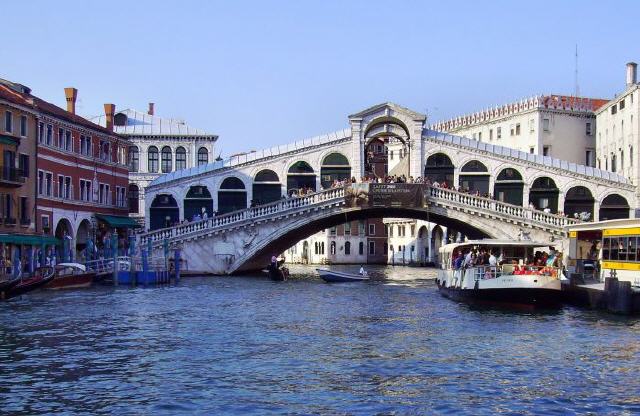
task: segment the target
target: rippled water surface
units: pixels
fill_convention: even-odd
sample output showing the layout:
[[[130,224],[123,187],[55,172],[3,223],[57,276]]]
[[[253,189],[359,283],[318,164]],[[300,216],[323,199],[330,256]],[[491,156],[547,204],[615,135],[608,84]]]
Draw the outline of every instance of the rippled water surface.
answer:
[[[272,282],[260,277],[216,277],[183,279],[178,287],[128,289],[105,287],[55,293],[42,291],[0,304],[0,414],[74,413],[153,414],[199,413],[204,414],[286,413],[291,414],[572,414],[640,414],[640,321],[567,307],[555,312],[500,311],[475,308],[440,297],[432,280],[433,270],[400,267],[375,270],[374,277],[387,274],[391,279],[349,284],[326,284],[313,275],[313,268],[293,267],[294,278],[286,282]]]

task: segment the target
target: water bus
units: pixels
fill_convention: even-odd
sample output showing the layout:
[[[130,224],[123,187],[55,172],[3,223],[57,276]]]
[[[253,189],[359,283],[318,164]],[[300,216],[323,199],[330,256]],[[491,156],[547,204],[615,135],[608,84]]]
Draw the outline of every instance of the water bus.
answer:
[[[440,248],[441,264],[436,281],[441,294],[450,299],[476,302],[551,307],[560,305],[561,297],[561,268],[555,259],[561,256],[547,243],[524,240],[520,241],[483,239],[445,245]],[[469,261],[469,252],[492,254],[490,261]]]

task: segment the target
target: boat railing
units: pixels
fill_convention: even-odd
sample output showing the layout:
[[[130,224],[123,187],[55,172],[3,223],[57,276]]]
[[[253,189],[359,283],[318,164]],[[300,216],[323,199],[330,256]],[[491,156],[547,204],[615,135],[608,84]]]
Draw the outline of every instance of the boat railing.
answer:
[[[506,264],[499,266],[476,266],[466,269],[465,276],[471,275],[475,281],[498,278],[504,275],[531,275],[548,276],[558,278],[561,276],[561,269],[557,267],[549,266],[523,265]]]

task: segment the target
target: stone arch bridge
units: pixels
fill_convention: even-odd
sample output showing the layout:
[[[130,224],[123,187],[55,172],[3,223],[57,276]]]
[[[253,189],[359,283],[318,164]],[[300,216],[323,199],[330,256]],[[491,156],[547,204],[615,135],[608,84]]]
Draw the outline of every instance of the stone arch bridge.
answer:
[[[636,204],[636,189],[625,178],[613,173],[474,140],[425,129],[426,116],[391,103],[384,103],[349,116],[349,128],[330,134],[250,153],[161,176],[146,188],[146,227],[152,232],[142,236],[158,246],[165,237],[173,244],[181,244],[190,263],[199,262],[194,258],[205,258],[198,270],[226,273],[262,266],[264,251],[269,254],[313,232],[351,219],[394,216],[420,218],[450,226],[471,236],[514,237],[525,228],[544,240],[562,235],[562,228],[569,220],[561,214],[592,219],[626,218],[632,214]],[[435,187],[425,189],[424,207],[396,209],[352,208],[345,206],[344,189],[330,189],[335,180],[379,176],[390,174],[429,178],[433,182],[466,189],[485,198]],[[302,189],[317,192],[308,197],[281,199],[298,193]],[[205,210],[209,218],[205,221],[176,226],[184,220],[200,219]]]

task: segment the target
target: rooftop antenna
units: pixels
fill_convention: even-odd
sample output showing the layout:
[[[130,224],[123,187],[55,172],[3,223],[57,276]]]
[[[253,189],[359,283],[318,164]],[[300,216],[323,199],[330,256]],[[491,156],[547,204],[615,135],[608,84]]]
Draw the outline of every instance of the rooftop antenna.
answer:
[[[578,79],[578,45],[576,42],[575,53],[575,97],[579,97],[580,92],[579,88]]]

